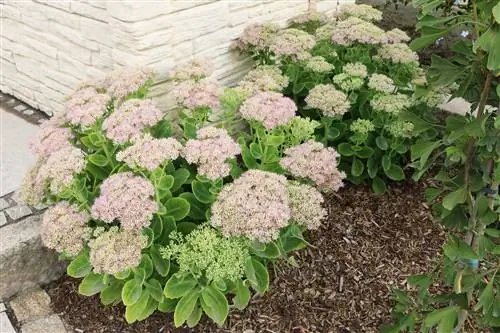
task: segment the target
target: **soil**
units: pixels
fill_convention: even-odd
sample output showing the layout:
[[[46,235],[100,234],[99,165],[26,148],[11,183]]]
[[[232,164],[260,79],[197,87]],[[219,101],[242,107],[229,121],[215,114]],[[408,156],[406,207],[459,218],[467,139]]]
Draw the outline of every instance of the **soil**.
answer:
[[[425,203],[423,194],[426,184],[407,182],[393,185],[390,193],[380,196],[373,194],[370,189],[357,186],[347,186],[327,199],[329,218],[320,229],[309,235],[310,247],[294,255],[299,268],[280,263],[275,266],[269,293],[263,296],[255,296],[245,311],[232,311],[225,326],[221,329],[204,318],[195,330],[173,328],[172,315],[157,313],[141,323],[127,325],[123,317],[124,310],[123,306],[105,307],[101,305],[98,297],[84,297],[77,294],[78,281],[67,276],[46,288],[52,299],[53,310],[61,315],[66,324],[77,332],[101,333],[208,332],[258,332],[295,332],[299,333],[320,332],[379,332],[380,326],[391,322],[391,290],[396,287],[405,287],[408,275],[429,271],[438,261],[444,233],[432,220],[429,208]]]

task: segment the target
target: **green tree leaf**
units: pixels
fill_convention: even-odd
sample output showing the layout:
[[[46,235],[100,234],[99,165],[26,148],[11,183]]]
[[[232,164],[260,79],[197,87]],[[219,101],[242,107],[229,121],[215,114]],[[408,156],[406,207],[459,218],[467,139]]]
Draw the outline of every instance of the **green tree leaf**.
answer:
[[[479,259],[478,255],[475,252],[466,242],[454,236],[449,239],[448,242],[443,245],[444,254],[451,260],[464,259]]]
[[[189,213],[190,207],[190,205],[188,201],[180,197],[170,198],[165,204],[165,207],[167,211],[166,215],[171,216],[177,221],[181,220],[186,217]]]
[[[167,282],[164,289],[164,297],[173,299],[182,297],[186,295],[194,289],[198,283],[198,282],[192,275],[182,276],[179,274],[174,274]]]
[[[84,252],[81,252],[76,258],[71,261],[67,268],[67,274],[72,277],[77,278],[81,278],[85,276],[91,272],[92,268],[89,262],[89,260],[88,253]]]
[[[445,308],[436,310],[427,315],[424,320],[423,323],[426,328],[430,328],[435,326],[439,324],[439,323],[443,321],[452,319],[452,322],[454,322],[453,315],[456,318],[459,308],[457,307],[447,307]]]
[[[181,298],[177,304],[175,309],[174,316],[174,323],[176,327],[179,327],[186,321],[193,311],[195,307],[199,297],[199,291],[195,290],[191,290]]]
[[[462,204],[466,202],[467,194],[467,190],[465,186],[463,186],[458,189],[452,192],[451,192],[444,197],[443,200],[442,204],[444,208],[450,211],[454,209],[456,205]]]
[[[123,303],[127,306],[134,304],[137,302],[143,293],[142,286],[141,282],[140,284],[136,279],[131,279],[124,284],[121,295]]]
[[[492,275],[489,280],[490,280],[486,287],[485,287],[481,293],[477,303],[474,308],[475,312],[482,308],[482,312],[484,316],[488,316],[487,315],[490,311],[493,305],[494,298],[493,283],[495,279]]]
[[[420,141],[411,146],[411,160],[414,161],[418,159],[420,160],[420,168],[423,168],[426,164],[428,159],[434,150],[440,146],[441,145],[441,141]]]
[[[229,309],[228,302],[225,296],[222,292],[210,285],[203,289],[201,295],[203,299],[205,305],[203,308],[206,314],[215,322],[220,326],[223,325],[227,317]]]

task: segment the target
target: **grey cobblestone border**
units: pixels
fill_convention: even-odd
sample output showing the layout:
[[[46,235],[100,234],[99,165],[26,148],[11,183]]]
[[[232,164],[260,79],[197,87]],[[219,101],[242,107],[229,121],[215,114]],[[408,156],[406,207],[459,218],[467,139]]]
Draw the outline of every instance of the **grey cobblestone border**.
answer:
[[[38,125],[49,119],[49,115],[23,102],[8,94],[6,94],[0,91],[0,107],[7,111],[15,114],[29,122],[33,124]]]

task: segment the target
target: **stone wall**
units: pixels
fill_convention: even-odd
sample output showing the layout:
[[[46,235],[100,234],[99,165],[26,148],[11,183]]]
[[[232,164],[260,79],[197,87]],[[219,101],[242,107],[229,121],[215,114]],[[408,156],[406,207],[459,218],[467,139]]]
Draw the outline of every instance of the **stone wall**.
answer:
[[[2,77],[0,81],[0,89],[49,114],[61,111],[64,98],[84,80],[100,77],[114,68],[126,66],[151,66],[161,74],[167,72],[174,64],[196,57],[212,58],[217,67],[216,75],[225,85],[234,82],[248,67],[248,61],[228,49],[232,40],[239,36],[246,25],[256,22],[275,21],[283,23],[288,19],[307,10],[309,0],[206,0],[122,1],[102,0],[54,1],[33,0],[29,1],[6,1],[0,4],[3,32],[0,37],[2,51],[1,55]],[[341,2],[355,2],[351,0],[317,0],[317,10],[322,11],[335,11]]]

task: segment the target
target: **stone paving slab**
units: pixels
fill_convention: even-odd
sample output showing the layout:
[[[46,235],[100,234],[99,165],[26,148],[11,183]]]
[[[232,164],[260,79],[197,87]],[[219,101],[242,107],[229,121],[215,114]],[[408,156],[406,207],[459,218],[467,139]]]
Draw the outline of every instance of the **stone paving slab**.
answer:
[[[3,333],[16,333],[16,332],[9,319],[6,312],[1,312],[0,315],[0,332]]]
[[[21,327],[21,332],[24,333],[68,333],[62,321],[59,316],[54,314],[48,317],[41,318],[37,320],[30,322],[26,324]]]
[[[49,316],[52,312],[50,305],[51,300],[49,295],[45,291],[38,287],[25,291],[10,301],[10,306],[12,309],[16,318],[21,324],[41,318]]]

